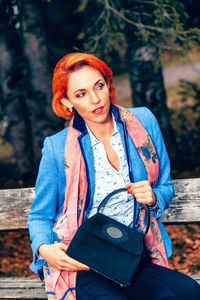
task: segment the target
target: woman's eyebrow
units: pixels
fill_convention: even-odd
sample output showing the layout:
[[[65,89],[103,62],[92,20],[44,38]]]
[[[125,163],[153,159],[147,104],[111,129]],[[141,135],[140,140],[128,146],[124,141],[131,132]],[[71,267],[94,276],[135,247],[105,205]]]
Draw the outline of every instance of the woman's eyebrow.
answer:
[[[85,89],[79,89],[75,91],[72,93],[74,94],[78,92],[85,91]],[[94,85],[96,85],[101,81],[105,81],[103,79],[99,79],[97,82],[96,81]]]
[[[74,94],[78,92],[86,90],[84,89],[79,89],[75,91],[72,93]]]
[[[103,79],[99,79],[94,85],[96,85],[101,81],[105,81]]]

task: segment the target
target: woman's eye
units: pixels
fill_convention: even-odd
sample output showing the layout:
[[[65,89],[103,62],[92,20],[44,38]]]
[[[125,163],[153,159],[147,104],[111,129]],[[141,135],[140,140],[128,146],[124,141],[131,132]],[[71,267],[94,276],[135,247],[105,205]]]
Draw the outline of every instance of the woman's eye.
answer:
[[[83,92],[81,92],[77,94],[76,97],[79,98],[84,96],[86,94]]]
[[[103,83],[100,83],[97,85],[97,89],[103,89],[104,85]]]

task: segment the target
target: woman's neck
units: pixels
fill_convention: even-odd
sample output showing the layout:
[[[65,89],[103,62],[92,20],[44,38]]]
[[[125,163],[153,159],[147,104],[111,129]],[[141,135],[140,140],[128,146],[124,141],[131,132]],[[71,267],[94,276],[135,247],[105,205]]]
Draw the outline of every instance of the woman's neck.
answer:
[[[114,129],[113,118],[111,114],[110,113],[108,120],[105,122],[100,124],[94,123],[87,124],[87,121],[86,123],[88,127],[96,138],[100,141],[103,142],[109,139],[110,139],[110,137],[113,133]]]

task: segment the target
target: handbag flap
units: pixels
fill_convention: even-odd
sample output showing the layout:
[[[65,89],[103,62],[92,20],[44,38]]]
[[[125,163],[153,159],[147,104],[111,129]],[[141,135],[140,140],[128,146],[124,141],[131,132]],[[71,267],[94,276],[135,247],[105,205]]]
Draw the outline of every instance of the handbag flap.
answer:
[[[143,251],[143,235],[135,230],[130,228],[123,224],[107,216],[100,213],[98,213],[93,216],[85,221],[79,228],[81,230],[85,230],[102,239],[107,241],[116,246],[129,252],[137,255],[141,255]]]

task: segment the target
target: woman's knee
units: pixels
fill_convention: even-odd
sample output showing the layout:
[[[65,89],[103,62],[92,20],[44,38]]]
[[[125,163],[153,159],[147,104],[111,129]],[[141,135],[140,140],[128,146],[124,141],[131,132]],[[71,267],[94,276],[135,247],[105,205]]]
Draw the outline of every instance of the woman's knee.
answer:
[[[200,300],[200,285],[194,280],[190,277],[182,273],[172,270],[164,270],[166,271],[164,283],[168,290],[164,292],[167,294],[162,298],[160,299],[169,300],[167,299],[180,300]]]
[[[169,287],[164,288],[163,290],[158,292],[157,296],[154,298],[157,300],[200,300],[200,285],[198,285],[198,283],[193,280],[188,280],[188,282],[180,288],[176,290],[174,290]]]
[[[178,297],[173,299],[176,299],[191,300],[200,300],[200,285],[194,280],[188,276],[185,276],[184,280],[182,281],[181,288],[181,293],[180,295],[178,291],[178,294],[175,296]]]
[[[200,300],[200,285],[194,280],[190,278],[189,277],[190,281],[189,280],[188,284],[185,289],[186,289],[185,294],[187,293],[187,295],[188,299],[187,297],[186,299]]]

